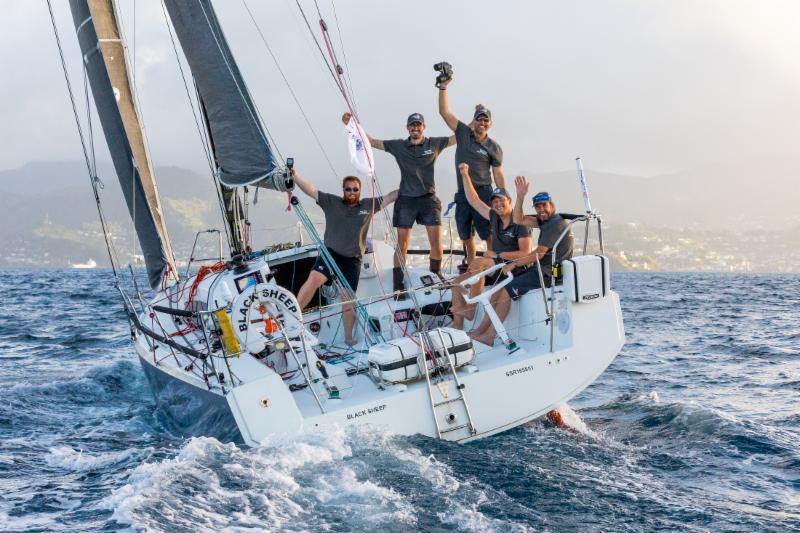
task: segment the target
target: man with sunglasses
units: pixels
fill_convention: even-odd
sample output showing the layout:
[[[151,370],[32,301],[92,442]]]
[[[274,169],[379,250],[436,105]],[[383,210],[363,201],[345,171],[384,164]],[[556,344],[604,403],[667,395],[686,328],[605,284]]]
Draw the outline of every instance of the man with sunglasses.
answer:
[[[362,256],[365,252],[367,233],[373,214],[396,200],[399,191],[395,190],[379,198],[360,198],[361,185],[360,178],[353,176],[346,176],[342,181],[343,195],[339,196],[320,191],[310,182],[302,177],[293,169],[292,174],[295,182],[302,191],[315,200],[324,212],[326,222],[324,236],[324,243],[343,277],[354,293],[357,291],[360,276]],[[331,283],[335,276],[320,254],[307,279],[298,292],[297,299],[301,309],[305,308],[321,285]],[[344,331],[346,344],[352,346],[358,344],[353,335],[355,320],[355,308],[346,291],[342,291]]]
[[[524,215],[523,206],[530,185],[524,176],[518,176],[515,180],[517,197],[513,212],[513,219],[515,223],[531,228],[539,228],[537,246],[530,255],[512,261],[503,268],[504,272],[521,267],[532,266],[539,260],[545,285],[547,288],[552,284],[553,276],[552,249],[564,231],[569,228],[569,222],[558,213],[550,195],[546,192],[539,192],[532,198],[536,215]],[[514,279],[501,291],[493,295],[491,302],[501,321],[508,315],[512,300],[517,300],[525,293],[541,287],[538,271],[535,267],[515,275]],[[470,333],[471,338],[489,346],[493,344],[496,331],[487,316],[482,323]],[[556,248],[556,263],[571,258],[573,253],[574,241],[572,232],[568,231]]]
[[[499,144],[489,137],[488,132],[492,125],[492,112],[482,105],[476,106],[472,123],[468,125],[461,121],[450,111],[447,96],[447,87],[452,80],[439,81],[439,112],[449,128],[454,132],[457,144],[455,161],[458,190],[454,198],[456,205],[455,217],[459,238],[463,241],[466,251],[466,261],[468,265],[476,257],[476,247],[473,236],[476,232],[481,239],[487,240],[490,233],[489,224],[469,203],[465,194],[462,181],[459,177],[459,165],[464,162],[469,166],[474,186],[481,201],[486,204],[490,203],[493,189],[492,180],[497,188],[505,188],[505,179],[502,167],[503,151]]]
[[[435,161],[443,150],[455,144],[455,136],[445,137],[428,137],[424,136],[425,122],[423,115],[419,113],[413,113],[408,117],[406,128],[409,134],[406,139],[380,140],[366,134],[373,148],[387,152],[394,157],[400,169],[401,175],[398,197],[394,207],[393,224],[397,231],[398,248],[394,256],[393,285],[396,299],[405,300],[403,268],[412,233],[414,222],[425,225],[430,248],[429,257],[429,270],[439,276],[442,262],[442,248],[440,231],[442,206],[435,189],[434,170]],[[345,124],[349,123],[352,114],[348,112],[343,115],[342,120]]]

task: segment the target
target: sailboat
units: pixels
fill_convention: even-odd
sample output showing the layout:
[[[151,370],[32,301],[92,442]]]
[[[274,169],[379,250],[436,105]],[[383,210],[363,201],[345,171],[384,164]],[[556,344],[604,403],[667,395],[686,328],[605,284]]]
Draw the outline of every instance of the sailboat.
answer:
[[[255,249],[250,241],[244,198],[252,189],[275,195],[292,192],[291,165],[277,161],[261,120],[210,0],[164,0],[164,5],[191,72],[213,162],[214,179],[225,224],[219,231],[226,237],[230,253],[211,262],[196,262],[194,247],[184,274],[178,272],[142,127],[115,5],[111,0],[69,0],[94,103],[135,229],[153,296],[125,292],[118,280],[122,272],[105,231],[120,295],[130,323],[133,348],[158,401],[181,430],[255,446],[271,435],[319,430],[330,426],[377,425],[399,434],[421,434],[458,443],[494,435],[542,416],[587,388],[615,358],[625,341],[619,295],[611,288],[608,259],[603,255],[602,220],[593,210],[571,218],[566,233],[582,227],[584,234],[583,254],[561,263],[562,274],[551,287],[531,291],[513,303],[508,319],[500,321],[489,303],[491,296],[511,281],[512,275],[488,287],[472,301],[479,307],[473,323],[489,315],[501,341],[491,346],[472,341],[464,331],[453,329],[449,306],[453,288],[425,268],[405,268],[409,299],[394,299],[382,289],[391,286],[394,246],[377,238],[369,243],[356,293],[346,286],[322,287],[308,310],[300,309],[295,293],[320,255],[335,271],[335,265],[298,197],[292,197],[292,209],[311,238],[310,244],[292,243]],[[361,344],[352,349],[344,344],[341,317],[343,298],[355,302]],[[106,227],[94,164],[86,159],[101,222]],[[588,253],[589,232],[597,232],[598,254]],[[467,286],[499,269],[500,265],[460,283]]]
[[[71,262],[70,267],[74,269],[93,269],[97,267],[97,262],[90,258],[87,262],[83,263],[72,263]]]

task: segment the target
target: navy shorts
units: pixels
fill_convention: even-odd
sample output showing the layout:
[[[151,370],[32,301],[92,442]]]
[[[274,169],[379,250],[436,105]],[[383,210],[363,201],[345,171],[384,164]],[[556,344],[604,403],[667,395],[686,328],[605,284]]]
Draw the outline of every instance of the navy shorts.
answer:
[[[514,278],[505,288],[512,300],[516,300],[526,293],[536,289],[541,288],[540,278],[535,265],[520,273],[514,272]],[[545,285],[549,287],[549,277],[544,276]]]
[[[442,207],[441,202],[435,194],[431,193],[418,197],[400,196],[395,200],[393,215],[393,226],[397,228],[411,228],[415,222],[425,226],[441,226],[441,219]]]
[[[338,268],[354,293],[357,290],[360,276],[362,262],[360,257],[345,257],[329,249],[329,252],[334,260]],[[335,276],[328,266],[325,262],[321,254],[317,259],[312,268],[325,276],[328,280],[326,284],[331,284]]]
[[[461,240],[465,240],[471,238],[476,231],[478,235],[482,240],[487,240],[490,232],[489,222],[470,206],[465,196],[461,193],[457,193],[454,199],[456,203],[455,217],[458,234]],[[491,205],[492,186],[476,186],[475,189],[480,199],[488,205]]]

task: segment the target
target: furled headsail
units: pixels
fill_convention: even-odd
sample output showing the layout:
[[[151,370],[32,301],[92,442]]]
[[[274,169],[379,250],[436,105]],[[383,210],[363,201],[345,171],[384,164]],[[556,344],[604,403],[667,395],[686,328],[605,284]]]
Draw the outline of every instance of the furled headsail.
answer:
[[[278,176],[275,160],[267,136],[258,116],[254,103],[229,47],[210,0],[165,0],[166,7],[192,73],[205,110],[212,139],[220,181],[227,187],[254,185],[284,191],[283,176]]]
[[[130,212],[145,261],[150,287],[158,287],[166,272],[177,273],[144,135],[129,76],[126,50],[118,26],[112,0],[70,0],[70,5],[87,74],[98,114],[118,178]]]

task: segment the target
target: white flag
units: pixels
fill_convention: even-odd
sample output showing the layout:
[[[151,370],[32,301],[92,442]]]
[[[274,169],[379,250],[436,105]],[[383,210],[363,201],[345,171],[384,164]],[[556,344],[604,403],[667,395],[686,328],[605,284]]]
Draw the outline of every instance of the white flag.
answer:
[[[356,169],[358,173],[365,177],[370,177],[374,175],[374,162],[372,149],[366,134],[354,117],[351,117],[348,123],[345,127],[345,131],[348,137],[348,145],[351,162]]]

